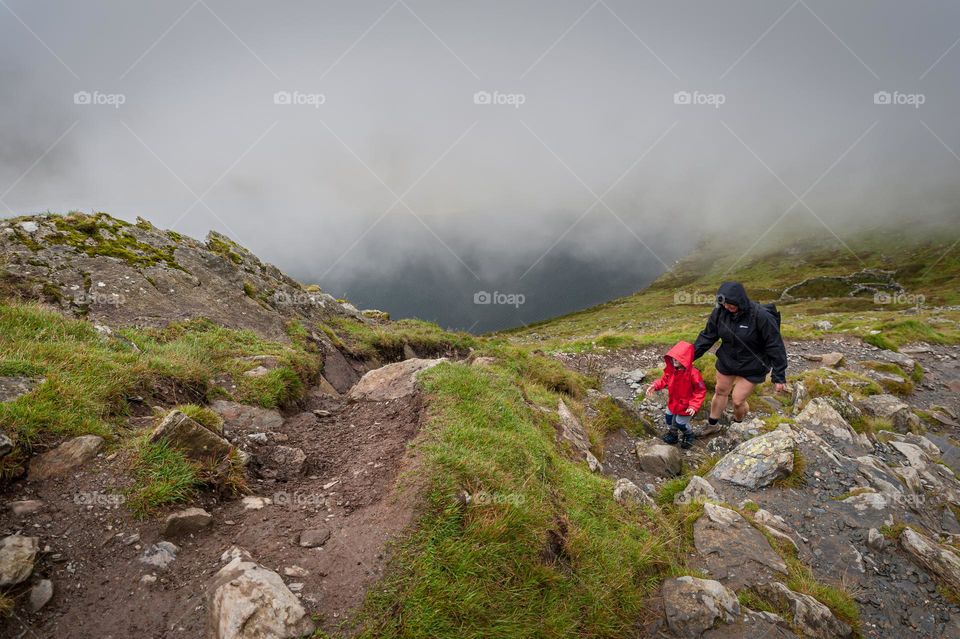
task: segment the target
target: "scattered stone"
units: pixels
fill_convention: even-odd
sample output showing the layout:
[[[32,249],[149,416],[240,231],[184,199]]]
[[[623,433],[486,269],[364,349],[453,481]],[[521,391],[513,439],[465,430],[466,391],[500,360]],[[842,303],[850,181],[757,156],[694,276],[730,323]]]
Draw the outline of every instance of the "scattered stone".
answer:
[[[306,577],[310,574],[308,570],[296,565],[292,565],[284,568],[284,575],[290,577],[302,578]]]
[[[170,514],[166,519],[164,528],[161,534],[166,538],[174,538],[189,535],[198,532],[208,526],[212,523],[212,515],[203,509],[194,507]]]
[[[850,504],[859,512],[864,512],[870,510],[882,511],[886,509],[888,505],[888,501],[881,493],[875,492],[863,492],[843,499],[842,503]]]
[[[0,543],[0,587],[12,586],[21,583],[30,577],[34,568],[34,564],[39,547],[39,538],[16,534],[5,537]]]
[[[188,457],[194,460],[218,460],[223,458],[231,451],[232,447],[228,441],[198,423],[180,411],[174,410],[167,414],[151,434],[150,441],[166,440],[170,445],[180,450]]]
[[[875,354],[878,359],[900,366],[902,370],[909,374],[913,371],[916,364],[915,360],[907,355],[899,352],[886,350],[882,350]]]
[[[635,449],[640,468],[645,472],[662,477],[671,477],[681,474],[681,457],[677,447],[661,443],[656,439],[638,442]]]
[[[144,585],[151,585],[157,582],[158,578],[155,574],[149,573],[151,574],[144,574],[140,579],[140,583]]]
[[[561,441],[568,443],[577,457],[586,461],[592,472],[602,472],[602,466],[589,449],[589,440],[580,420],[570,411],[565,402],[561,399],[558,404],[559,427],[558,436]]]
[[[265,505],[268,505],[273,502],[270,498],[258,496],[246,496],[241,500],[245,510],[261,510]]]
[[[410,395],[415,391],[416,379],[421,372],[448,360],[446,358],[434,359],[420,359],[414,358],[391,364],[382,367],[368,372],[359,380],[349,392],[348,396],[351,401],[384,401],[397,399]]]
[[[731,623],[739,616],[741,611],[737,596],[717,581],[702,579],[688,576],[664,580],[661,591],[667,625],[676,636],[697,638],[720,622]]]
[[[13,440],[9,438],[6,434],[0,432],[0,458],[1,458],[9,454],[13,450],[14,446]]]
[[[795,414],[799,413],[808,397],[808,392],[803,382],[798,380],[793,384],[792,395],[792,412]]]
[[[725,585],[735,590],[772,579],[777,573],[787,574],[787,567],[765,537],[736,511],[707,502],[704,505],[704,513],[694,525],[694,545],[704,560],[710,573]]]
[[[325,528],[321,528],[317,529],[311,529],[302,531],[299,537],[299,545],[302,547],[311,548],[323,546],[328,541],[331,536],[330,530]]]
[[[826,606],[809,595],[794,592],[781,583],[776,582],[754,585],[755,590],[761,595],[771,601],[779,608],[787,609],[792,613],[794,625],[800,630],[802,636],[814,639],[844,639],[852,636],[852,628],[836,618]]]
[[[826,436],[846,454],[858,456],[872,449],[869,439],[855,432],[838,411],[828,402],[822,398],[817,397],[810,400],[806,406],[797,417],[797,423],[818,433]]]
[[[17,517],[28,515],[39,511],[43,506],[43,502],[39,500],[20,500],[9,502],[8,507],[12,514]]]
[[[303,474],[306,455],[302,449],[278,444],[262,453],[257,453],[256,458],[260,465],[257,471],[261,476],[282,481],[288,481],[299,477]]]
[[[721,459],[709,473],[709,477],[729,482],[747,488],[756,489],[768,486],[777,480],[788,476],[793,469],[794,461],[794,451],[796,444],[788,427],[782,426],[775,430],[744,442]]]
[[[835,368],[841,366],[844,360],[844,353],[834,352],[829,353],[819,354],[803,354],[802,357],[807,360],[821,363],[825,367]]]
[[[214,577],[208,589],[208,608],[210,635],[211,639],[291,639],[309,635],[315,631],[316,626],[297,598],[284,583],[279,575],[253,562],[234,559],[220,570]]]
[[[877,528],[870,528],[868,532],[867,541],[867,547],[876,552],[882,552],[886,545],[886,539],[882,533],[881,534]]]
[[[255,378],[259,378],[269,374],[271,369],[261,365],[260,365],[252,369],[243,372],[243,375],[248,377]]]
[[[912,558],[917,564],[941,578],[954,592],[960,591],[960,556],[910,528],[905,528],[899,537],[900,545]]]
[[[658,511],[658,507],[652,498],[644,491],[630,480],[625,478],[619,478],[615,484],[613,496],[616,502],[624,505],[630,503],[634,504],[638,506],[643,506]]]
[[[721,501],[712,485],[700,476],[694,475],[690,480],[684,490],[679,494],[675,496],[674,504],[688,504],[703,500]]]
[[[812,324],[813,330],[824,331],[828,331],[833,328],[833,324],[828,320],[819,320],[821,321],[816,321]]]
[[[32,612],[38,612],[52,599],[54,590],[52,581],[48,579],[42,579],[34,584],[31,589],[29,597],[29,607]]]
[[[139,558],[139,562],[159,568],[164,569],[176,559],[179,547],[168,541],[161,541],[146,547]]]
[[[496,363],[496,358],[488,356],[481,356],[476,358],[472,361],[471,365],[475,367],[487,367],[492,365]]]
[[[227,563],[238,558],[242,561],[253,561],[251,555],[244,549],[238,546],[234,545],[222,553],[220,559],[221,563]]]
[[[103,438],[93,435],[84,435],[65,441],[56,448],[35,457],[30,461],[28,478],[32,481],[38,481],[64,475],[93,459],[104,443]]]

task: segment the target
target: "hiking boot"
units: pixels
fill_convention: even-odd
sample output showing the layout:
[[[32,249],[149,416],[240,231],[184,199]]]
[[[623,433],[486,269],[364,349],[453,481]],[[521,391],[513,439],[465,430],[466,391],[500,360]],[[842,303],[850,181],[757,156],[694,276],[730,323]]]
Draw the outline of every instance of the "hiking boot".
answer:
[[[662,437],[662,440],[666,443],[671,445],[676,444],[679,440],[678,434],[673,430],[672,430]]]
[[[695,438],[692,432],[688,431],[689,432],[684,433],[683,439],[681,445],[680,445],[682,449],[688,449],[692,447]]]

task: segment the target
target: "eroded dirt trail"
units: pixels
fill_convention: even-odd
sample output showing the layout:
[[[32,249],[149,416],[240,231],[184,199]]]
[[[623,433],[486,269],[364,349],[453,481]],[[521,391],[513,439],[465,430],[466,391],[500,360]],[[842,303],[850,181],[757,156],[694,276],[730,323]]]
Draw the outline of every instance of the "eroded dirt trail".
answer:
[[[415,393],[387,401],[352,401],[314,389],[302,411],[284,418],[275,412],[218,401],[213,406],[225,419],[225,435],[251,454],[248,497],[225,501],[205,493],[196,504],[213,516],[211,526],[185,537],[167,539],[178,547],[174,558],[164,567],[143,563],[145,553],[162,557],[164,515],[179,509],[175,507],[141,521],[132,516],[120,496],[129,483],[129,452],[122,450],[99,456],[69,476],[33,483],[21,482],[10,488],[3,501],[37,500],[43,504],[35,512],[20,514],[4,513],[2,535],[20,533],[41,538],[35,577],[50,579],[55,585],[54,597],[38,614],[9,617],[0,629],[0,637],[39,637],[117,639],[132,637],[207,637],[207,585],[223,564],[222,555],[236,546],[265,567],[279,574],[324,631],[338,629],[384,570],[389,541],[414,521],[416,498],[415,473],[403,473],[417,464],[407,444],[417,436],[421,420],[421,398]]]

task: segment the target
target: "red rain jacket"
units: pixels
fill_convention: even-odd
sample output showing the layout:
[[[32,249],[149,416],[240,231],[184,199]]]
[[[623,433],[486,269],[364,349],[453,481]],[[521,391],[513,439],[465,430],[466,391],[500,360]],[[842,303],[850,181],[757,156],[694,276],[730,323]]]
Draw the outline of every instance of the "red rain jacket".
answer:
[[[699,409],[706,395],[706,386],[699,370],[693,367],[694,351],[694,346],[687,341],[680,341],[670,349],[665,357],[666,366],[663,374],[652,386],[654,391],[668,388],[668,409],[673,414],[682,416],[688,408]],[[684,366],[683,370],[676,369],[671,362],[670,358],[674,358]]]

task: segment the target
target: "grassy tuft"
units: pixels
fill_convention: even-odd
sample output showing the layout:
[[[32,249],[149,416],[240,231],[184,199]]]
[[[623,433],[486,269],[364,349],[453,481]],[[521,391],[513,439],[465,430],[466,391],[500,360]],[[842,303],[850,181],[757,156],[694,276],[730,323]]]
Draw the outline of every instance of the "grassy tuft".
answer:
[[[179,410],[187,416],[214,433],[223,434],[223,419],[215,412],[209,408],[200,406],[195,404],[176,405],[175,410]]]
[[[164,441],[152,443],[145,437],[135,443],[135,451],[131,468],[134,479],[134,484],[128,493],[127,504],[136,515],[143,516],[162,506],[187,501],[195,495],[202,482],[200,476],[200,466],[189,460],[179,451],[171,447]]]

